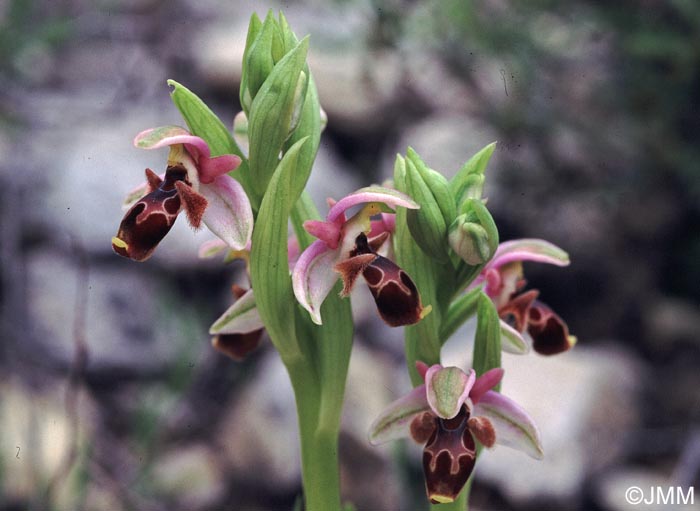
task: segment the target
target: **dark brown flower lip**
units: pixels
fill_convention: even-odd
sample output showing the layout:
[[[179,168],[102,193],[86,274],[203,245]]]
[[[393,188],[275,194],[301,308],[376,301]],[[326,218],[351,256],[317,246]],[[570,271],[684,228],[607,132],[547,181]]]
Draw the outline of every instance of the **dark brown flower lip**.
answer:
[[[457,416],[451,419],[437,419],[435,428],[424,449],[423,458],[423,465],[427,496],[433,504],[453,502],[462,490],[473,470],[476,459],[476,446],[472,435],[468,427],[469,412],[464,404]]]
[[[417,323],[430,310],[423,307],[418,290],[414,283],[404,270],[387,258],[377,254],[372,246],[375,241],[380,245],[387,238],[383,236],[378,240],[367,240],[366,234],[362,233],[355,239],[355,247],[350,253],[350,257],[336,265],[334,269],[341,274],[344,284],[343,295],[349,294],[358,276],[362,274],[375,300],[380,317],[391,326],[403,326]]]

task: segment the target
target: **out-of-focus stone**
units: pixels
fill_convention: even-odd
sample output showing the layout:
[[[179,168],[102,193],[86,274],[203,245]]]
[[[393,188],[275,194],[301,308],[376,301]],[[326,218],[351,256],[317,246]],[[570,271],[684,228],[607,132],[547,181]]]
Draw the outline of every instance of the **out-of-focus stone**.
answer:
[[[54,385],[50,388],[31,391],[14,380],[5,380],[0,386],[0,444],[3,496],[8,500],[31,501],[37,497],[40,486],[51,480],[61,471],[63,485],[55,487],[52,501],[60,508],[72,508],[75,504],[76,494],[64,487],[72,481],[70,473],[62,473],[75,435],[76,449],[81,450],[91,422],[85,419],[92,414],[91,405],[83,392],[76,398],[79,432],[74,431],[71,424],[72,418],[68,417],[64,405],[64,385]]]
[[[194,444],[186,446],[178,446],[163,454],[155,462],[152,475],[154,487],[170,499],[174,498],[186,509],[202,509],[210,507],[219,501],[225,490],[225,484],[222,476],[223,472],[216,457],[207,446]]]
[[[158,289],[157,279],[146,272],[133,272],[113,265],[90,268],[88,281],[80,284],[88,287],[84,337],[88,351],[87,371],[92,372],[115,370],[132,374],[148,373],[162,369],[175,360],[186,339],[182,333],[186,319],[167,310]],[[19,348],[31,354],[32,359],[40,364],[50,359],[63,368],[72,364],[74,349],[74,321],[76,313],[76,295],[78,283],[78,270],[76,263],[55,253],[42,252],[30,255],[27,262],[29,315],[34,335],[28,336]],[[172,306],[172,296],[167,300]]]
[[[456,115],[451,112],[440,112],[405,128],[395,151],[391,153],[392,161],[386,163],[385,168],[393,168],[393,159],[396,153],[405,154],[407,146],[413,147],[427,165],[441,173],[449,179],[476,153],[488,144],[496,140],[497,136],[486,124],[481,123],[466,115]],[[489,165],[491,171],[498,159],[498,151],[496,151]]]
[[[497,486],[510,500],[523,503],[540,497],[553,500],[570,501],[578,497],[585,479],[619,460],[623,453],[625,432],[636,425],[638,410],[635,395],[642,376],[640,365],[629,355],[609,346],[595,349],[578,347],[562,355],[547,357],[531,354],[525,356],[503,355],[505,375],[501,392],[517,402],[533,417],[541,432],[545,455],[544,460],[536,461],[517,451],[498,445],[493,450],[484,452],[477,463],[476,480]]]
[[[271,491],[284,492],[294,488],[301,483],[300,457],[298,442],[298,429],[294,397],[290,382],[285,368],[276,352],[270,350],[261,361],[257,373],[239,395],[237,401],[221,422],[216,438],[216,444],[222,446],[222,454],[237,478],[247,484],[262,486]]]
[[[405,369],[392,362],[388,356],[369,350],[362,342],[355,341],[350,362],[342,421],[343,434],[340,439],[341,469],[341,487],[347,499],[352,500],[358,509],[391,509],[399,501],[400,489],[394,473],[388,450],[371,446],[368,442],[369,427],[388,402],[397,397],[396,382],[406,380],[397,373],[406,373]]]

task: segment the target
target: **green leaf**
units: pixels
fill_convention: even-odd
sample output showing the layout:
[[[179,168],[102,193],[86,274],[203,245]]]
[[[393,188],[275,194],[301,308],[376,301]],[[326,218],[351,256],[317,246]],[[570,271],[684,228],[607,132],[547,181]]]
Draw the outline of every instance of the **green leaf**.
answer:
[[[291,279],[288,267],[287,245],[288,237],[287,231],[289,215],[299,196],[292,191],[291,184],[297,163],[299,152],[307,139],[302,139],[289,149],[280,162],[274,174],[267,192],[263,198],[253,234],[250,265],[251,278],[259,313],[272,341],[287,365],[296,358],[302,356],[294,331],[294,309],[296,302],[293,295]]]
[[[478,299],[477,312],[477,325],[475,341],[473,352],[473,367],[478,377],[493,368],[501,367],[501,355],[500,322],[496,309],[492,301],[487,295],[481,292]]]
[[[250,105],[253,100],[248,88],[248,75],[247,64],[251,46],[258,36],[262,28],[262,23],[256,13],[253,13],[250,19],[242,62],[242,67],[241,80],[239,92],[239,99],[245,113],[248,115]]]
[[[320,142],[321,130],[320,109],[320,105],[316,86],[310,73],[306,82],[305,95],[302,108],[298,114],[299,118],[296,127],[289,138],[284,145],[285,151],[301,138],[308,137],[308,142],[300,149],[299,159],[296,172],[293,178],[293,187],[296,189],[304,189],[310,175]]]
[[[289,130],[295,107],[294,100],[300,74],[304,66],[308,45],[308,36],[276,64],[256,95],[251,106],[249,121],[249,162],[253,187],[258,196],[263,195],[277,164],[283,144],[289,135]]]
[[[484,181],[484,174],[488,163],[496,147],[496,142],[493,142],[482,149],[469,159],[453,178],[450,183],[450,188],[457,204],[461,204],[466,198],[480,199]]]
[[[278,27],[271,10],[269,10],[263,24],[249,48],[244,62],[244,66],[246,70],[247,88],[251,98],[254,100],[259,90],[271,72],[275,64],[272,50],[275,33],[279,31]]]
[[[442,343],[446,342],[456,331],[459,327],[476,314],[479,298],[481,295],[481,288],[479,287],[461,295],[451,303],[444,317],[440,330],[440,338]]]

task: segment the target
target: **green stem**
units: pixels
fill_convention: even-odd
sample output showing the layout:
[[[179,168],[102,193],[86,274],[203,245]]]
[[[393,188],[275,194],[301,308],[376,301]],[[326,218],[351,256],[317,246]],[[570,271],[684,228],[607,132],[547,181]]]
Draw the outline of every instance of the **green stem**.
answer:
[[[304,362],[287,365],[295,394],[298,416],[301,447],[302,474],[306,511],[341,511],[340,498],[338,452],[338,429],[319,428],[319,414],[320,390],[314,369]]]

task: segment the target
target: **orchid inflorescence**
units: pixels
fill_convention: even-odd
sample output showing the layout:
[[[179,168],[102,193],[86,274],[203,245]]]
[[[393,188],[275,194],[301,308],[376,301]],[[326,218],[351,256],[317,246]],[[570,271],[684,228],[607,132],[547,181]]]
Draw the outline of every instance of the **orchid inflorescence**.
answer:
[[[190,129],[167,125],[137,134],[134,146],[146,149],[170,149],[162,176],[146,168],[146,182],[129,193],[124,204],[127,211],[111,244],[117,254],[140,262],[149,258],[183,210],[195,230],[204,224],[217,238],[201,246],[200,257],[223,255],[225,262],[244,260],[248,285],[232,285],[233,303],[211,326],[214,348],[240,361],[268,335],[286,365],[296,396],[300,429],[306,510],[340,510],[337,444],[345,383],[354,330],[348,297],[360,276],[368,286],[380,316],[389,327],[405,326],[407,364],[415,389],[390,405],[371,425],[370,442],[374,444],[407,435],[423,446],[423,467],[428,497],[432,503],[467,505],[464,488],[479,454],[479,446],[508,445],[539,459],[543,456],[542,440],[533,420],[519,405],[497,391],[505,372],[500,367],[501,351],[550,355],[568,350],[576,341],[561,318],[539,300],[537,290],[524,291],[523,262],[533,261],[565,267],[569,262],[566,252],[544,240],[522,239],[498,244],[498,231],[482,196],[485,168],[496,145],[491,144],[471,158],[450,181],[426,165],[412,148],[396,159],[393,182],[365,187],[338,199],[328,198],[328,213],[323,220],[304,190],[326,121],[306,59],[308,39],[297,40],[284,17],[270,14],[264,20],[251,16],[239,93],[243,111],[236,116],[234,135],[195,94],[172,80],[172,98]],[[441,346],[472,316],[477,319],[471,368],[443,367],[440,363]]]

